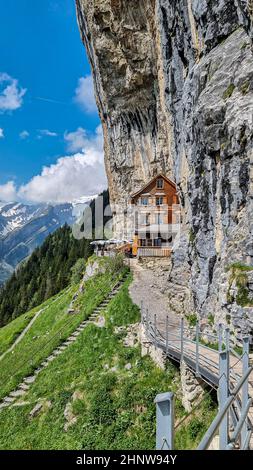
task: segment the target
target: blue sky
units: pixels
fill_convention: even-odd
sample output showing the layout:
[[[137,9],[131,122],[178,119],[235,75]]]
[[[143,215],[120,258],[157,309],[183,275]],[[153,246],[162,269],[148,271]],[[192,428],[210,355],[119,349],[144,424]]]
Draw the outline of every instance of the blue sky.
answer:
[[[103,164],[102,137],[99,119],[95,104],[90,69],[84,46],[82,44],[77,24],[74,0],[0,0],[0,45],[1,49],[0,64],[0,200],[22,199],[31,202],[61,202],[96,193],[106,186]]]

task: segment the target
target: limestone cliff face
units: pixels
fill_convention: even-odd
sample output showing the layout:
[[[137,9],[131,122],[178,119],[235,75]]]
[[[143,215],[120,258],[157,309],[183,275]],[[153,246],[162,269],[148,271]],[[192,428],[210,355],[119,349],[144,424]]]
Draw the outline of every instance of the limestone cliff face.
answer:
[[[78,19],[82,37],[88,52],[93,73],[98,106],[104,130],[106,165],[112,201],[119,197],[124,200],[154,175],[162,171],[176,181],[181,199],[183,222],[181,244],[173,255],[171,271],[168,281],[168,293],[173,311],[189,313],[197,312],[204,317],[213,314],[216,321],[230,322],[239,340],[242,333],[253,329],[253,271],[245,267],[253,264],[252,145],[253,123],[253,64],[252,41],[253,0],[76,0]]]

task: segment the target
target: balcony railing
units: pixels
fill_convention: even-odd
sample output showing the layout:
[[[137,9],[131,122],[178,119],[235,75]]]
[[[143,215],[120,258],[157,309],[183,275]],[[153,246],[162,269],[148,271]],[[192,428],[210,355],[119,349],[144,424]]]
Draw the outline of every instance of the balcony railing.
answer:
[[[138,250],[138,257],[166,257],[170,256],[171,252],[171,249],[168,247],[139,247]]]

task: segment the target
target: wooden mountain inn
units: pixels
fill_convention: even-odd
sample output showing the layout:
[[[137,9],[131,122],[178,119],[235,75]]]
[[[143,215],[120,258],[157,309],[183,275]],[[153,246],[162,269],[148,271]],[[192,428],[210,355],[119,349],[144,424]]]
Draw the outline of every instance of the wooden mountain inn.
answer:
[[[180,214],[178,209],[179,207],[179,200],[175,183],[161,173],[150,181],[138,191],[131,195],[131,204],[135,206],[135,230],[132,250],[133,256],[144,257],[159,257],[170,256],[172,248],[172,244],[175,236],[175,232],[177,232]]]

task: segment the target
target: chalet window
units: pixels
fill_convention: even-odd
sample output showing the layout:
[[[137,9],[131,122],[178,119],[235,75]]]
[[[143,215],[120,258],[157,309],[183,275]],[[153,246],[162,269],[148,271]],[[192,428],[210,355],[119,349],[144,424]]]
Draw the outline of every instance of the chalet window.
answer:
[[[161,213],[156,213],[155,216],[155,222],[157,225],[161,225],[163,222],[163,214]]]
[[[157,247],[161,247],[162,243],[162,242],[161,238],[157,238],[159,239],[154,239],[154,246]]]
[[[160,179],[157,179],[156,185],[157,189],[163,189],[164,185],[164,180],[162,178],[158,178]]]
[[[139,221],[140,225],[150,225],[150,214],[143,213],[139,215]]]
[[[143,247],[147,246],[146,245],[146,239],[140,239],[140,245]]]
[[[156,206],[164,205],[163,204],[163,196],[158,196],[160,197],[156,197]]]
[[[148,204],[148,197],[142,197],[141,200],[141,204],[145,206],[149,205]]]

